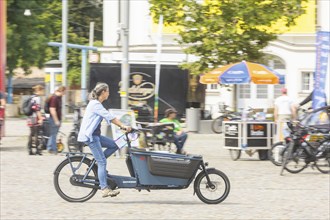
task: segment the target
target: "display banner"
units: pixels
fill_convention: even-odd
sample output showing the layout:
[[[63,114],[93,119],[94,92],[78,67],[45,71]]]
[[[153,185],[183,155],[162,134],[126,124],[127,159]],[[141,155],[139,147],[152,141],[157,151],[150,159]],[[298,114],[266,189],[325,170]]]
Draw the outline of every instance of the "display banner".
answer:
[[[330,41],[330,32],[320,31],[318,32],[317,33],[317,41],[316,46],[317,44],[316,53],[316,67],[314,75],[314,90],[312,100],[312,108],[315,109],[325,106],[326,106],[326,96],[325,92],[326,80],[330,80],[328,75],[328,79],[327,77],[328,73],[327,74],[328,68],[329,53]]]
[[[164,116],[164,111],[172,106],[178,111],[178,115],[181,116],[185,112],[188,89],[188,70],[181,70],[178,66],[172,65],[163,65],[160,70],[159,91],[159,120]],[[151,116],[153,116],[153,109],[155,98],[155,65],[139,64],[130,64],[130,79],[128,91],[128,99],[129,108],[135,109],[135,107],[142,106],[151,109]],[[119,92],[121,81],[121,64],[92,63],[90,68],[91,70],[89,84],[89,91],[99,82],[106,82],[109,86],[110,94],[108,99],[103,103],[106,108],[120,108],[120,103],[121,101]],[[151,117],[151,122],[153,122],[153,117]],[[136,121],[141,121],[138,117]]]

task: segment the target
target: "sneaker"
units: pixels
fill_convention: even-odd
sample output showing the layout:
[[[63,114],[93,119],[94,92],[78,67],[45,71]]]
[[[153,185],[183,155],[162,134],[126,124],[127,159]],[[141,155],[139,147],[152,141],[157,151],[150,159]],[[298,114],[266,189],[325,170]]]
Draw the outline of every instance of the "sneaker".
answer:
[[[111,190],[111,189],[107,187],[108,188],[102,189],[102,196],[103,198],[106,197],[110,196],[113,197],[117,196],[120,192],[121,191]]]

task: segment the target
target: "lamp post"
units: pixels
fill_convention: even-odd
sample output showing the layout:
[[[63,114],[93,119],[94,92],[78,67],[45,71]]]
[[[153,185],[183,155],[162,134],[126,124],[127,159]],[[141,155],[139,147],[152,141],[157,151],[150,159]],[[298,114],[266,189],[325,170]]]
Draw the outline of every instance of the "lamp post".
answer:
[[[62,54],[61,58],[62,64],[62,85],[66,87],[67,85],[67,37],[68,17],[68,0],[62,0]],[[65,117],[65,113],[64,109],[65,109],[66,100],[65,96],[64,96],[62,104],[62,114],[64,119]]]
[[[121,14],[121,31],[122,49],[123,59],[122,57],[121,72],[121,89],[120,93],[121,99],[121,108],[123,109],[127,109],[128,107],[128,98],[129,76],[129,61],[128,63],[129,57],[129,1],[123,0],[125,1],[120,1],[121,7],[120,7],[122,11]]]

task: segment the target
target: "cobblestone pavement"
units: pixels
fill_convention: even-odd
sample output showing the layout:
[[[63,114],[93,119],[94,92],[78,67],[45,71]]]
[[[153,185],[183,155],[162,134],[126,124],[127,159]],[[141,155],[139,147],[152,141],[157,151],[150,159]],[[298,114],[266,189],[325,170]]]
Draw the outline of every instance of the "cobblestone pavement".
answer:
[[[231,191],[228,197],[223,203],[216,205],[207,205],[200,201],[197,196],[193,196],[193,190],[192,186],[184,190],[162,190],[149,192],[145,191],[139,192],[132,189],[122,189],[120,196],[113,198],[102,198],[99,192],[90,200],[84,203],[70,203],[65,201],[57,195],[53,185],[53,172],[57,165],[65,158],[61,155],[53,156],[48,155],[38,156],[28,156],[26,149],[27,136],[29,132],[23,119],[11,119],[7,121],[6,130],[7,137],[3,138],[1,149],[1,219],[296,219],[304,219],[308,220],[315,219],[330,219],[330,188],[330,175],[321,174],[317,170],[307,169],[298,174],[290,174],[286,172],[284,176],[279,176],[280,168],[273,165],[268,161],[260,161],[256,155],[250,157],[245,153],[239,161],[232,161],[227,151],[221,147],[221,135],[211,134],[189,134],[186,150],[191,153],[204,155],[204,160],[209,162],[210,166],[221,170],[229,177],[231,184]],[[129,175],[123,158],[111,157],[108,161],[108,167],[111,173],[121,175]],[[64,123],[61,130],[67,133],[71,127],[71,123]]]

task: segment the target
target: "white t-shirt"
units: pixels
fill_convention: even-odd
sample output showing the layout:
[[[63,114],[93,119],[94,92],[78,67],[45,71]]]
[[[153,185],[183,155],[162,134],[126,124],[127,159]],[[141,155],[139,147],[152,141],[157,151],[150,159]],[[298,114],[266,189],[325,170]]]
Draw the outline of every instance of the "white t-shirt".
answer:
[[[293,100],[289,97],[285,95],[276,98],[275,102],[275,106],[276,106],[278,110],[278,114],[281,115],[290,115],[292,114],[291,109],[292,103],[293,105]]]

